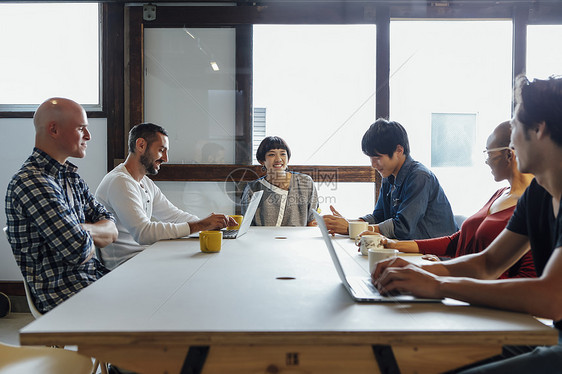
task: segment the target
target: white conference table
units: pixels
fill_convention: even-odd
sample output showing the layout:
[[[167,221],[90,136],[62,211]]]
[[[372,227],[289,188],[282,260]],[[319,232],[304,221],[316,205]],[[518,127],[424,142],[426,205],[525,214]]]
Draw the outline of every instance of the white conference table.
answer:
[[[499,353],[503,345],[551,345],[557,343],[557,332],[527,315],[471,306],[462,303],[414,304],[369,304],[353,302],[341,283],[317,228],[274,228],[252,227],[247,234],[235,240],[224,240],[222,252],[213,254],[200,253],[198,239],[184,239],[158,242],[115,270],[21,330],[20,341],[26,345],[74,345],[82,353],[140,373],[313,373],[374,373],[398,369],[402,372],[440,372],[475,362]],[[335,241],[346,270],[352,274],[367,274],[367,260],[358,254],[352,240],[340,236]]]

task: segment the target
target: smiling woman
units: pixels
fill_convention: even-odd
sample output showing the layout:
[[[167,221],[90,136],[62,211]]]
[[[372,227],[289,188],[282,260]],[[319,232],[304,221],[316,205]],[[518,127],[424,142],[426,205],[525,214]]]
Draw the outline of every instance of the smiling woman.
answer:
[[[290,148],[282,138],[275,136],[268,136],[261,142],[256,153],[256,158],[262,166],[262,170],[266,171],[266,176],[251,182],[246,186],[242,199],[242,213],[245,214],[252,195],[258,191],[264,191],[264,195],[257,210],[252,224],[260,226],[297,226],[316,225],[311,211],[318,210],[318,195],[311,177],[305,174],[287,171],[291,153]]]

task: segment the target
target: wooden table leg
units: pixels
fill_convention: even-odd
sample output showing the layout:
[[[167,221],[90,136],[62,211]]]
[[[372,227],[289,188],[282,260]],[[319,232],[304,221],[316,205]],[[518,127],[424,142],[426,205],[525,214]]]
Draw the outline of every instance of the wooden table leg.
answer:
[[[182,367],[180,374],[199,374],[202,372],[209,350],[209,346],[191,346],[189,349]]]
[[[286,345],[214,345],[210,346],[156,345],[92,345],[79,347],[79,352],[136,372],[150,374],[154,373],[233,374],[262,373],[310,373],[337,374],[350,372],[356,374],[397,373],[440,373],[470,364],[501,353],[501,345],[431,345],[427,344],[413,345]]]
[[[379,367],[381,373],[388,374],[399,374],[400,372],[398,365],[391,346],[389,345],[373,345],[372,347],[375,358]]]

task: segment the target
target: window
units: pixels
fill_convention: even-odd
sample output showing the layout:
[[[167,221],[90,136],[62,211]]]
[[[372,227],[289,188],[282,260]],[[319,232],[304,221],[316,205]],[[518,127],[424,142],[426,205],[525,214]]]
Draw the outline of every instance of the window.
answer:
[[[267,112],[265,128],[267,136],[276,135],[286,140],[292,151],[291,163],[303,165],[368,165],[369,161],[361,150],[361,139],[368,126],[375,121],[375,70],[376,25],[254,25],[253,52],[253,107],[265,108]]]
[[[366,130],[375,119],[375,69],[376,25],[253,25],[253,106],[266,112],[266,116],[254,116],[253,143],[265,132],[265,136],[280,136],[286,141],[291,149],[290,165],[369,165],[369,159],[361,152],[361,139]],[[328,213],[331,204],[348,210],[342,213],[354,218],[370,212],[374,204],[373,184],[369,183],[344,183],[334,180],[318,180],[316,170],[311,170],[308,174],[315,178],[321,211]]]
[[[31,110],[46,99],[55,96],[69,97],[84,105],[87,109],[100,108],[100,56],[99,5],[95,3],[35,4],[0,4],[0,110],[11,111]]]
[[[494,191],[504,185],[494,181],[481,156],[488,136],[497,125],[511,117],[512,21],[427,21],[391,21],[390,118],[403,124],[408,132],[412,157],[431,168],[438,178],[450,201],[455,214],[470,215],[487,201]]]
[[[360,140],[368,125],[376,119],[375,112],[400,122],[408,129],[413,157],[430,167],[438,177],[452,203],[455,213],[469,215],[503,185],[494,182],[480,154],[493,127],[511,117],[512,65],[518,70],[526,68],[518,37],[526,23],[543,23],[556,14],[544,7],[534,7],[513,23],[514,3],[464,5],[453,2],[417,7],[402,4],[322,1],[304,4],[273,2],[265,7],[238,6],[234,3],[220,4],[158,5],[157,20],[143,21],[141,5],[129,5],[130,36],[128,82],[132,91],[127,100],[130,119],[122,128],[125,138],[129,124],[148,119],[161,122],[168,128],[168,119],[189,124],[196,134],[177,132],[177,139],[171,139],[173,165],[165,165],[155,180],[174,182],[225,182],[237,169],[251,170],[253,176],[261,173],[254,156],[258,144],[266,135],[278,135],[286,139],[293,151],[291,165],[296,171],[329,174],[337,171],[339,182],[350,184],[341,198],[369,194],[358,189],[372,186],[371,181],[378,177],[361,151]],[[182,40],[187,42],[185,28],[201,43],[192,49],[191,59],[197,54],[209,59],[197,73],[201,80],[182,81],[185,89],[176,89],[176,95],[160,96],[159,91],[149,92],[144,80],[151,80],[155,87],[163,87],[171,76],[154,61],[143,61],[142,50],[153,29],[183,30]],[[223,77],[224,84],[212,79],[211,55],[215,53],[207,32],[234,29],[234,34],[220,50],[233,55],[232,73]],[[203,145],[214,142],[224,148],[224,164],[211,165],[203,160]],[[150,106],[159,101],[175,103],[169,107],[181,114],[174,119],[172,110],[162,114]],[[548,26],[542,37],[543,53],[548,52],[545,41],[555,46],[552,36],[559,26]],[[325,202],[336,196],[326,178],[320,177],[315,180],[326,193]],[[227,128],[232,137],[221,136],[212,123],[228,123],[232,120],[235,124]],[[177,41],[166,38],[159,39],[157,50]],[[361,214],[371,209],[373,200],[362,204]],[[212,98],[211,91],[218,88],[224,96]],[[341,203],[338,196],[336,205],[355,206],[352,202]],[[123,142],[115,141],[112,146],[121,150]],[[533,63],[528,57],[528,71],[534,70]],[[533,32],[529,26],[529,46]],[[219,62],[220,72],[214,76],[225,74]],[[197,100],[185,95],[189,90]]]
[[[562,44],[562,25],[529,25],[527,28],[527,67],[526,71],[529,79],[537,78],[544,79],[552,75],[562,75],[562,50],[558,46]]]
[[[476,114],[431,113],[431,167],[446,167],[451,166],[455,167],[472,166],[474,161],[472,159],[476,125]]]
[[[253,118],[253,134],[252,138],[253,146],[252,155],[253,159],[253,164],[258,164],[256,156],[257,150],[261,142],[266,136],[266,131],[267,115],[266,108],[258,108],[254,107],[253,110],[254,115]]]

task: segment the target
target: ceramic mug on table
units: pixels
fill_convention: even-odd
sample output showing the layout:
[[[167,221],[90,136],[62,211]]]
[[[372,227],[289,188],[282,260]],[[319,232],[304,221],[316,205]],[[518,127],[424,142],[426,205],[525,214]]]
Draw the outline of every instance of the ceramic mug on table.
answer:
[[[349,221],[348,226],[348,230],[350,239],[356,239],[360,233],[367,230],[368,228],[368,223],[364,221]]]
[[[370,249],[385,249],[382,242],[383,238],[382,235],[378,233],[373,234],[365,235],[361,237],[357,237],[355,240],[355,244],[360,247],[360,251],[362,255],[367,256]]]
[[[237,225],[235,226],[229,226],[225,229],[230,230],[239,230],[240,228],[240,226],[243,220],[243,215],[229,215],[229,217],[233,218],[237,223]]]
[[[221,251],[222,242],[222,238],[223,234],[222,231],[201,231],[199,235],[200,245],[200,250],[205,253],[212,253]]]
[[[397,254],[398,254],[398,250],[394,249],[378,248],[373,249],[369,249],[368,253],[369,267],[369,271],[371,275],[376,268],[376,264],[381,261],[390,258],[396,258]]]

